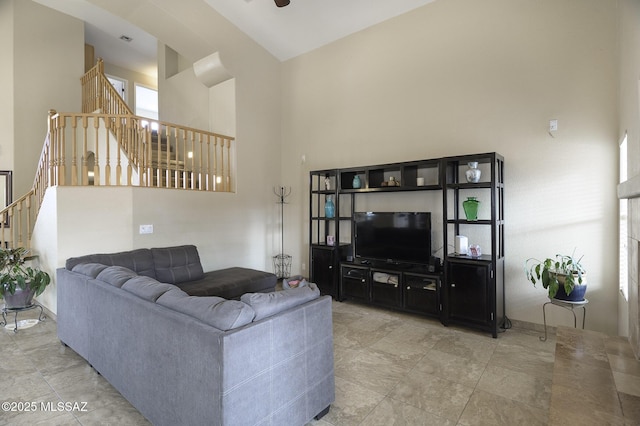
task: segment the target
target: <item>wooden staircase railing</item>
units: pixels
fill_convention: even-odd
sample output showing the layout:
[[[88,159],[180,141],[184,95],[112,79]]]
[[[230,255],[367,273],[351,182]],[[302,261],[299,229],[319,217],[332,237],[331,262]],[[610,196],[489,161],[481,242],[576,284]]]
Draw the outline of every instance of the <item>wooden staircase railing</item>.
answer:
[[[133,115],[134,113],[111,84],[104,73],[104,64],[103,59],[99,58],[96,65],[88,71],[81,77],[82,91],[82,113],[91,113],[99,111],[108,114],[126,114]]]
[[[33,227],[47,188],[51,186],[138,186],[219,192],[234,192],[234,164],[235,146],[233,137],[150,119],[134,115],[103,74],[103,64],[100,59],[97,65],[82,77],[83,92],[82,113],[59,113],[53,110],[49,111],[48,130],[32,188],[29,192],[0,211],[0,243],[4,247],[30,247]]]

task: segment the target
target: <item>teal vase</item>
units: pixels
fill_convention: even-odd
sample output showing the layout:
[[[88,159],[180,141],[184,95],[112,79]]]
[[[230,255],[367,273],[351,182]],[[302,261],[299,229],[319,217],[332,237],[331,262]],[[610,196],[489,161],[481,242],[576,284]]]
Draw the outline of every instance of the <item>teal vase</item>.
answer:
[[[361,180],[359,176],[357,175],[355,175],[352,182],[352,186],[354,189],[358,189],[361,188]]]
[[[335,206],[331,196],[327,196],[326,198],[325,205],[325,217],[328,218],[334,218],[335,216]]]
[[[465,214],[467,220],[472,221],[476,221],[477,217],[478,207],[480,203],[475,197],[469,197],[462,203]]]

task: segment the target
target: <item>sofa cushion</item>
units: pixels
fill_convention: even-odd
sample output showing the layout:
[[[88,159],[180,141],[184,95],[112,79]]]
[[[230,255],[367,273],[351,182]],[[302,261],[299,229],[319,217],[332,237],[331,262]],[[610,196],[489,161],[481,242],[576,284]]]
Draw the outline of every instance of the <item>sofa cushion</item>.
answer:
[[[151,250],[155,271],[156,277],[159,281],[173,284],[177,284],[201,279],[204,275],[198,252],[196,247],[192,245],[185,245],[183,246],[161,248],[152,248]]]
[[[135,249],[137,250],[107,254],[94,254],[78,257],[70,258],[66,260],[65,269],[72,270],[77,264],[84,263],[98,263],[110,266],[122,266],[134,271],[139,275],[150,276],[148,277],[156,278],[152,255],[150,249]]]
[[[167,292],[158,298],[156,303],[193,317],[220,330],[225,331],[239,327],[248,324],[253,320],[255,313],[251,307],[239,301],[233,300],[228,300],[218,297],[205,297],[189,296],[178,288]]]
[[[73,267],[72,271],[88,276],[92,278],[96,278],[102,271],[108,267],[107,265],[95,263],[80,263]]]
[[[96,277],[96,279],[103,281],[119,288],[122,287],[125,282],[133,278],[139,276],[135,272],[127,268],[120,266],[110,266],[104,268]]]
[[[146,300],[154,302],[163,294],[168,291],[176,288],[173,284],[161,283],[152,278],[143,276],[138,276],[128,280],[122,285],[122,289],[134,294]]]
[[[277,280],[276,276],[271,273],[247,268],[237,267],[223,269],[207,272],[201,280],[178,284],[181,289],[193,296],[218,296],[227,299],[239,299],[244,293],[259,292],[270,292],[274,291]]]
[[[307,286],[270,293],[248,293],[241,296],[241,301],[252,307],[256,314],[254,321],[265,318],[317,298],[320,296],[320,292],[316,284],[309,282]]]

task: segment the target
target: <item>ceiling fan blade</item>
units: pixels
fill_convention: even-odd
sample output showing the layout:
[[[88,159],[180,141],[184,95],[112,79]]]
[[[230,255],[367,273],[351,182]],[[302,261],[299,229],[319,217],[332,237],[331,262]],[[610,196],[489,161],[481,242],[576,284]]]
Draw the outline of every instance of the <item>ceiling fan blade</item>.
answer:
[[[277,7],[282,7],[286,6],[290,4],[290,0],[275,0],[275,3]]]

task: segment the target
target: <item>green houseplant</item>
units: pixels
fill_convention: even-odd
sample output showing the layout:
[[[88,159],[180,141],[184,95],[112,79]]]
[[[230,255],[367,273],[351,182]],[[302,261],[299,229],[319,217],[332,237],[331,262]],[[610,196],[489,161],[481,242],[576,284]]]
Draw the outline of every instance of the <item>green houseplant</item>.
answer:
[[[31,305],[33,297],[42,294],[45,289],[51,282],[49,274],[37,268],[25,265],[25,262],[34,258],[34,256],[27,256],[29,250],[23,247],[8,249],[0,248],[0,295],[5,301],[6,308],[21,308]]]
[[[586,289],[586,271],[581,262],[583,257],[576,259],[573,254],[569,255],[558,254],[552,258],[548,258],[541,260],[534,258],[530,258],[525,261],[525,273],[527,278],[535,286],[538,281],[542,282],[543,287],[548,290],[549,298],[555,298],[574,301],[583,300]]]

